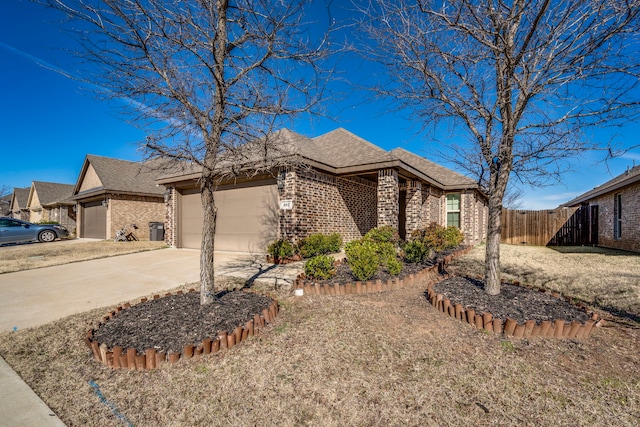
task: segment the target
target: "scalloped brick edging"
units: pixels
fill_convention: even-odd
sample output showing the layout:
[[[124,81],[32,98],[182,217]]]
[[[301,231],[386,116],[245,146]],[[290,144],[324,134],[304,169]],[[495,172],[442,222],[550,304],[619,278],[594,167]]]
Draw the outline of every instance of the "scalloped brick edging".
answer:
[[[225,331],[219,331],[215,337],[204,339],[199,345],[184,345],[182,352],[172,352],[168,354],[164,352],[157,352],[155,348],[147,349],[140,355],[135,348],[123,348],[117,345],[111,349],[104,343],[93,340],[94,331],[121,311],[133,307],[129,302],[106,314],[96,328],[89,330],[85,337],[85,343],[91,350],[95,360],[109,367],[136,370],[150,370],[160,368],[165,362],[176,363],[181,359],[188,360],[195,356],[212,354],[224,349],[229,349],[252,336],[258,335],[266,323],[271,323],[277,316],[279,309],[277,300],[272,296],[267,294],[273,301],[271,305],[259,314],[255,314],[253,318],[235,328],[234,332],[230,334]],[[160,299],[161,295],[154,295],[152,299]],[[141,298],[140,303],[146,302],[148,298]],[[169,296],[173,294],[169,292],[163,296]],[[176,294],[182,294],[184,291],[177,291]],[[188,291],[195,292],[195,288]]]
[[[428,284],[427,294],[429,302],[439,311],[482,330],[514,338],[531,338],[535,337],[565,339],[585,339],[589,337],[593,328],[597,321],[598,315],[594,313],[589,313],[584,305],[574,305],[589,314],[592,318],[583,323],[578,321],[568,321],[557,319],[553,322],[548,320],[538,323],[534,320],[528,320],[522,324],[518,324],[516,320],[508,318],[504,319],[494,318],[492,314],[487,312],[477,313],[471,308],[465,308],[461,304],[453,302],[433,290],[433,286],[438,282],[434,281]],[[562,295],[556,292],[549,292],[554,297],[562,299]],[[541,292],[548,292],[544,289],[525,286],[529,289],[536,289]],[[571,297],[564,297],[569,302],[573,304]],[[520,285],[515,281],[514,284]]]
[[[375,293],[399,289],[412,286],[427,281],[432,281],[440,277],[445,265],[449,264],[453,259],[468,253],[473,247],[468,246],[443,257],[443,261],[430,267],[424,269],[414,274],[410,274],[401,278],[390,279],[385,282],[380,280],[372,281],[357,281],[344,284],[342,283],[318,283],[312,280],[305,280],[304,274],[299,275],[294,282],[294,289],[303,289],[304,295],[343,295]]]

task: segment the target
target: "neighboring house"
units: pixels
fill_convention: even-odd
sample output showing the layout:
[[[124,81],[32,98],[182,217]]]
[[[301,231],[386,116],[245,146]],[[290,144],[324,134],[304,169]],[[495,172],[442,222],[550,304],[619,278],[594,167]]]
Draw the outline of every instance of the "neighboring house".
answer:
[[[9,217],[11,213],[10,207],[11,205],[11,201],[13,194],[14,193],[11,193],[4,196],[0,197],[0,216]]]
[[[340,233],[346,242],[362,237],[367,231],[378,226],[389,225],[397,228],[404,239],[413,230],[434,223],[457,226],[464,232],[466,244],[476,244],[485,239],[487,219],[487,201],[475,181],[400,148],[388,152],[343,129],[338,129],[315,138],[308,138],[285,129],[277,133],[287,151],[297,155],[299,166],[286,168],[268,175],[252,176],[221,183],[215,194],[217,210],[216,250],[262,253],[271,241],[281,237],[295,242],[313,233]],[[163,176],[158,182],[166,186],[171,195],[168,199],[165,240],[170,246],[200,248],[203,217],[198,181],[200,172],[176,173]]]
[[[607,182],[587,192],[563,205],[569,207],[579,207],[584,211],[582,227],[591,227],[591,233],[598,238],[592,243],[605,247],[640,252],[640,166],[636,166]]]
[[[54,221],[64,226],[72,233],[75,230],[76,222],[75,202],[69,199],[72,193],[74,186],[71,184],[65,184],[37,181],[33,181],[30,190],[27,203],[27,207],[30,212],[29,221],[35,223],[43,221]]]
[[[30,217],[30,213],[27,204],[28,200],[30,191],[30,187],[25,188],[14,188],[11,200],[10,207],[10,217],[26,221],[29,221]]]
[[[142,163],[91,155],[87,155],[85,159],[71,198],[78,202],[78,236],[86,238],[113,239],[117,231],[126,226],[136,225],[138,229],[133,231],[140,240],[148,240],[150,235],[149,228],[150,221],[164,223],[165,216],[164,187],[156,185],[157,172],[150,163]]]

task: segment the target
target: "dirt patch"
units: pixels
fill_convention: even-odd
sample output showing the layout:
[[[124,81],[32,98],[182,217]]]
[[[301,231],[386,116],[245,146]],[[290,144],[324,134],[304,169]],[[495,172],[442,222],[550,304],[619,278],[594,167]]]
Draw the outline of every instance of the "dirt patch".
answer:
[[[134,348],[141,354],[147,349],[155,348],[158,352],[182,352],[183,346],[191,344],[197,346],[206,338],[214,338],[220,330],[232,333],[237,326],[242,325],[271,305],[272,299],[266,296],[249,292],[233,291],[219,294],[216,302],[206,306],[200,306],[200,293],[194,292],[171,295],[141,303],[118,313],[94,332],[94,339],[100,343],[104,343],[111,349],[116,346],[127,348]]]
[[[434,291],[441,294],[450,299],[452,304],[458,303],[467,308],[473,308],[476,313],[491,313],[494,318],[506,319],[510,318],[522,324],[528,320],[534,320],[538,323],[547,320],[552,321],[556,319],[568,321],[578,321],[583,323],[591,318],[586,312],[571,304],[565,300],[537,290],[506,283],[502,283],[500,295],[490,296],[484,292],[484,283],[478,280],[460,277],[453,277],[444,280],[434,285]]]

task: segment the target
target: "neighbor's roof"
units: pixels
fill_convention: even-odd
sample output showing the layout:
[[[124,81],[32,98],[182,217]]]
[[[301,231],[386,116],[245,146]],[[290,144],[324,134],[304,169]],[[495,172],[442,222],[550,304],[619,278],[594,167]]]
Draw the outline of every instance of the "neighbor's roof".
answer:
[[[69,184],[53,183],[49,182],[33,181],[28,200],[29,207],[31,207],[31,203],[33,196],[33,191],[37,192],[39,202],[41,206],[48,206],[60,204],[64,205],[65,204],[70,205],[75,203],[70,200],[75,185]]]
[[[436,164],[403,149],[398,148],[389,152],[365,140],[342,128],[337,129],[314,138],[309,138],[287,129],[282,129],[271,135],[279,141],[277,151],[270,153],[270,157],[277,157],[291,155],[299,155],[305,163],[336,174],[358,173],[369,172],[385,168],[401,168],[413,175],[443,189],[478,188],[477,183],[473,180],[444,167]],[[186,179],[196,179],[202,168],[193,166],[188,172],[176,172],[162,176],[158,181],[164,184]],[[250,166],[252,154],[248,154],[242,163]],[[245,151],[250,153],[254,151],[249,149]]]
[[[26,209],[28,201],[30,190],[30,186],[25,188],[14,188],[14,191],[12,199],[12,204],[11,208],[14,209],[16,205],[21,209]]]
[[[635,183],[640,182],[640,166],[636,166],[630,169],[629,169],[620,175],[597,187],[562,205],[568,207],[575,206],[592,199],[600,196],[620,189],[624,187]]]
[[[163,194],[165,189],[156,184],[156,180],[163,170],[159,161],[136,162],[87,154],[80,175],[73,191],[73,199],[78,199],[97,194],[116,193],[159,196]],[[80,189],[89,165],[93,167],[102,185],[91,189],[85,190],[80,193]]]

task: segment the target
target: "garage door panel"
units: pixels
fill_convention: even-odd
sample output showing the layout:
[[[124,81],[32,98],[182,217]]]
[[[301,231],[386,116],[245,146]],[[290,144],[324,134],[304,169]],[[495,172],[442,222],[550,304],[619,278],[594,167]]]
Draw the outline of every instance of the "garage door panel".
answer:
[[[106,239],[106,220],[107,208],[103,206],[101,201],[97,201],[84,204],[83,207],[83,218],[82,223],[83,237],[88,238]]]
[[[215,193],[216,205],[218,209],[216,231],[216,250],[260,253],[264,253],[268,244],[276,239],[278,227],[278,198],[276,185],[271,181],[266,181],[254,186],[221,190]],[[181,205],[181,247],[200,248],[203,218],[200,197],[200,193],[183,195]]]

